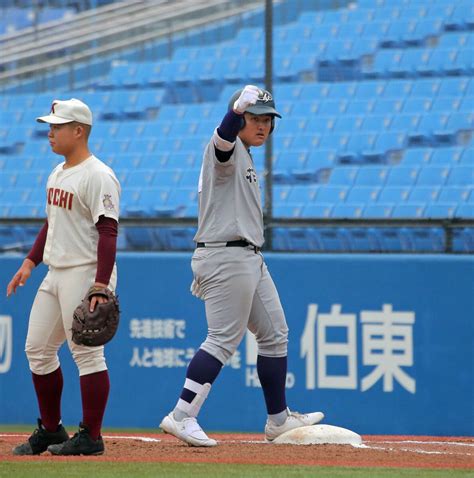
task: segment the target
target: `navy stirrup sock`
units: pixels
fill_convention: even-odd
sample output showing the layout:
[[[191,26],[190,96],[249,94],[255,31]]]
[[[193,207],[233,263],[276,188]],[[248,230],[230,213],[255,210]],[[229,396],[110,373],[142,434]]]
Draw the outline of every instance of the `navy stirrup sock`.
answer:
[[[264,395],[268,415],[276,415],[287,409],[285,387],[286,383],[287,365],[287,357],[267,357],[258,355],[257,360],[257,371]]]

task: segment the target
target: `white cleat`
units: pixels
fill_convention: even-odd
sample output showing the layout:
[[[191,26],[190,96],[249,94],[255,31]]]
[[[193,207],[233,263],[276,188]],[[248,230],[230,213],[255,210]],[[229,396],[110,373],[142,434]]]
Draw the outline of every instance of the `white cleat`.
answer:
[[[185,418],[180,422],[175,419],[172,412],[165,417],[160,424],[160,428],[166,433],[170,434],[183,441],[190,446],[201,447],[212,447],[217,445],[217,442],[213,439],[209,438],[200,426],[194,417]]]
[[[274,424],[271,420],[267,420],[265,428],[265,436],[266,440],[271,442],[284,433],[297,428],[314,425],[320,422],[324,419],[324,414],[321,412],[315,412],[306,414],[302,414],[295,412],[291,412],[288,408],[288,416],[285,422],[281,425]]]

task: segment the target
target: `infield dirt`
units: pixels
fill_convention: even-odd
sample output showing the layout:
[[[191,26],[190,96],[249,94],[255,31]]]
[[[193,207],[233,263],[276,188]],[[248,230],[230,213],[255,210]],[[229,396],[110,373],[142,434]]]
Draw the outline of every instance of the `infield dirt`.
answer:
[[[363,436],[363,447],[356,447],[349,445],[278,445],[265,443],[261,434],[209,434],[219,441],[219,446],[212,448],[197,448],[189,447],[171,436],[160,433],[152,434],[132,434],[104,433],[106,449],[105,455],[95,457],[54,457],[48,453],[33,457],[15,457],[10,453],[13,446],[27,439],[28,434],[2,433],[0,437],[0,460],[86,460],[136,462],[240,463],[245,464],[328,466],[371,467],[401,467],[443,469],[474,469],[474,437],[425,437],[403,436]]]

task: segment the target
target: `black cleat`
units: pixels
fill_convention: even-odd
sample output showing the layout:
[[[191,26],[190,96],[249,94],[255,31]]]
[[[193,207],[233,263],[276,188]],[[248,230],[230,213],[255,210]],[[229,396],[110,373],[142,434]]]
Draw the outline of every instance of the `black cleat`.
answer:
[[[105,449],[103,440],[100,435],[95,442],[90,436],[89,429],[84,424],[80,423],[78,432],[70,439],[62,443],[50,445],[47,450],[54,455],[60,455],[64,456],[75,455],[102,455]]]
[[[37,455],[47,450],[48,446],[56,444],[60,444],[68,440],[69,436],[62,424],[59,424],[57,430],[54,432],[48,432],[42,424],[41,419],[38,419],[38,428],[34,430],[28,441],[13,448],[13,455]]]

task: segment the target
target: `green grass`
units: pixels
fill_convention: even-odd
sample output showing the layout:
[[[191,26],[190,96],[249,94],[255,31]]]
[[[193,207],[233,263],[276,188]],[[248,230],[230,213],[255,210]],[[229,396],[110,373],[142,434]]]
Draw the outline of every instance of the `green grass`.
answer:
[[[146,478],[150,477],[184,478],[188,477],[197,478],[291,478],[295,477],[340,478],[463,478],[474,477],[474,471],[451,470],[394,469],[372,468],[347,468],[291,466],[245,465],[186,463],[135,463],[73,462],[56,462],[52,461],[38,462],[7,462],[0,462],[0,478],[8,478],[66,478],[73,477],[82,478],[86,477],[103,478]]]

